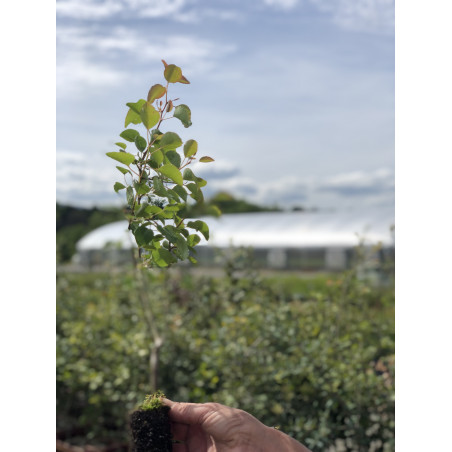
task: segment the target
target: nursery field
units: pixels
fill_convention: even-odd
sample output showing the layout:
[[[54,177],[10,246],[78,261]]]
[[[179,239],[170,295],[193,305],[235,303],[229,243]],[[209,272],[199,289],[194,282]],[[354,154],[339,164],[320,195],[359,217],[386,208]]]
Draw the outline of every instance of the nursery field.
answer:
[[[80,274],[61,272],[57,276],[57,437],[73,445],[92,445],[103,451],[127,450],[128,438],[127,416],[146,394],[159,387],[172,400],[199,402],[214,401],[244,409],[268,425],[277,426],[315,451],[394,451],[394,285],[378,287],[358,278],[354,270],[334,275],[300,276],[264,275],[253,270],[252,262],[242,254],[225,261],[221,275],[207,275],[184,268],[167,271],[126,269],[122,271]]]

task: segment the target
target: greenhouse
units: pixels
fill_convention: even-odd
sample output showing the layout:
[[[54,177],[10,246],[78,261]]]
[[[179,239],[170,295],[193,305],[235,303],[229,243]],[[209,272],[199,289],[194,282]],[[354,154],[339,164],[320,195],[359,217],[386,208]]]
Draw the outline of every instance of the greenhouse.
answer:
[[[389,209],[364,209],[339,212],[268,212],[233,214],[224,215],[218,218],[209,217],[203,218],[210,227],[210,239],[207,243],[203,238],[197,248],[197,259],[201,265],[215,265],[215,257],[218,249],[223,250],[233,247],[253,248],[254,258],[259,267],[280,269],[329,270],[342,270],[349,267],[354,254],[354,250],[360,243],[368,250],[379,244],[378,259],[393,255],[394,249],[393,229],[394,223],[394,210]],[[127,229],[127,221],[120,221],[100,227],[89,233],[77,243],[77,253],[73,262],[80,265],[92,267],[106,263],[115,265],[130,262],[132,249],[136,247],[133,235]]]

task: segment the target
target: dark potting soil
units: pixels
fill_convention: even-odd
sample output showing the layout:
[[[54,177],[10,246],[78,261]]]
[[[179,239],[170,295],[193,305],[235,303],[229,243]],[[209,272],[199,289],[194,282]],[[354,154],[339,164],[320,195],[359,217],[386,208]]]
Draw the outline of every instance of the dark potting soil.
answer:
[[[172,452],[172,439],[170,423],[168,414],[170,409],[167,405],[159,408],[148,410],[137,410],[132,413],[130,419],[130,423],[133,442],[133,452]]]

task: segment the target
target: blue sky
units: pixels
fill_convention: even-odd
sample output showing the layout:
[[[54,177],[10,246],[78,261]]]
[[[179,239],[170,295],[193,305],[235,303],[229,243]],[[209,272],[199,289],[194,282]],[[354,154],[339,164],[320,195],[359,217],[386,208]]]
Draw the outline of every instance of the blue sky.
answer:
[[[289,208],[296,205],[326,209],[365,205],[393,205],[394,199],[394,0],[215,0],[107,0],[103,1],[57,0],[57,108],[56,136],[57,174],[57,201],[82,206],[119,204],[124,200],[111,189],[119,174],[105,153],[114,149],[127,111],[125,103],[145,98],[150,85],[163,82],[162,59],[180,66],[191,85],[171,85],[173,95],[191,107],[193,126],[187,129],[173,122],[165,130],[175,131],[184,139],[197,139],[201,155],[213,156],[215,163],[197,165],[194,171],[208,180],[206,195],[223,190],[259,203],[274,204]]]

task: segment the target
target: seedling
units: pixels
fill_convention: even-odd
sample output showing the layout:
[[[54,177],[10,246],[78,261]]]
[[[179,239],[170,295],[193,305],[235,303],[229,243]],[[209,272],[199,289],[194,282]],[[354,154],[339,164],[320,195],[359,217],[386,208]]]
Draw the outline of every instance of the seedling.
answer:
[[[125,166],[116,166],[124,178],[123,182],[115,182],[114,187],[115,193],[125,189],[128,208],[126,216],[129,221],[129,227],[135,238],[144,264],[149,267],[167,267],[181,260],[189,260],[196,264],[194,247],[202,240],[199,233],[209,240],[209,229],[206,223],[200,220],[188,221],[179,215],[191,198],[196,202],[203,202],[204,198],[202,189],[207,183],[204,179],[197,177],[189,166],[196,161],[207,163],[214,161],[210,156],[203,156],[198,159],[198,142],[192,138],[183,143],[178,134],[170,131],[164,133],[160,130],[163,122],[175,118],[186,128],[192,125],[190,108],[184,104],[177,104],[178,99],[170,99],[168,95],[169,85],[176,83],[189,84],[180,67],[163,61],[166,85],[156,84],[150,88],[147,98],[126,104],[129,108],[125,118],[125,130],[119,134],[123,140],[116,143],[118,149],[106,155]],[[136,129],[127,127],[131,124],[144,126],[144,137]],[[130,151],[127,142],[133,144],[136,148]]]
[[[133,452],[172,452],[172,439],[169,415],[170,407],[163,404],[161,399],[165,396],[160,390],[155,393],[147,396],[138,409],[131,414],[130,423],[133,442]]]
[[[139,254],[146,267],[167,267],[179,261],[186,260],[196,263],[194,247],[202,240],[200,234],[209,240],[209,229],[206,223],[200,220],[188,220],[180,215],[190,199],[202,204],[204,198],[202,189],[207,183],[203,178],[197,177],[189,166],[196,161],[207,163],[214,161],[209,155],[198,158],[198,143],[193,139],[189,139],[184,144],[178,134],[170,131],[161,132],[162,122],[176,118],[186,129],[192,125],[190,108],[184,104],[177,104],[178,99],[170,99],[168,95],[169,85],[176,83],[189,84],[180,67],[163,61],[166,85],[156,84],[149,89],[147,98],[126,104],[129,108],[125,118],[125,130],[119,134],[123,141],[116,142],[117,150],[106,155],[124,165],[116,167],[123,177],[123,182],[114,183],[114,192],[125,190],[128,207],[126,217],[139,249]],[[131,414],[131,428],[135,452],[161,452],[172,451],[171,431],[168,413],[170,409],[161,402],[162,393],[158,392],[147,397],[139,408]],[[157,387],[158,351],[163,342],[157,326],[143,291],[139,291],[141,304],[153,339],[150,354],[151,371],[150,376],[151,389]],[[130,124],[143,126],[145,130],[143,135]],[[134,146],[132,151],[128,147],[131,142]]]

